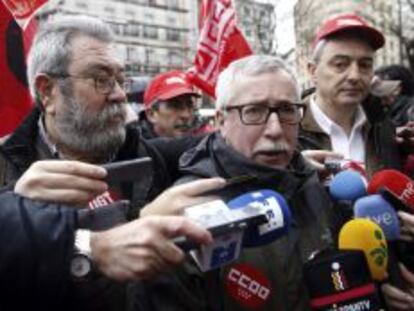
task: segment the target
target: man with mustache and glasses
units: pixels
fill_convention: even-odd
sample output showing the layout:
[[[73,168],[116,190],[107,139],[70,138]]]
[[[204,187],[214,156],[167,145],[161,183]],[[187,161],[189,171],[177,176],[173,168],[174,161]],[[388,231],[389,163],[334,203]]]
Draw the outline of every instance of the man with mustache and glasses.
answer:
[[[109,213],[103,206],[124,199],[130,200],[132,206],[127,210],[128,221],[138,217],[139,210],[169,186],[177,168],[178,156],[166,158],[160,152],[156,145],[142,140],[137,129],[125,126],[125,110],[126,94],[129,84],[124,72],[124,64],[116,54],[112,32],[109,26],[96,18],[81,16],[68,16],[49,21],[37,33],[28,56],[28,82],[35,105],[32,112],[15,131],[3,141],[0,150],[0,183],[16,193],[28,198],[80,207],[88,206],[98,215],[91,218],[99,220],[99,210],[106,212],[106,227],[116,225],[114,216],[119,217],[123,210],[115,204]],[[127,271],[136,264],[144,275],[151,275],[171,266],[172,260],[184,255],[163,233],[177,229],[176,224],[163,221],[152,224],[150,219],[140,222],[140,232],[132,225],[118,231],[119,235],[110,234],[102,242],[101,247],[104,251],[96,262],[117,274]],[[83,280],[90,276],[90,282],[76,281],[69,289],[67,309],[84,310],[125,310],[127,293],[125,284],[113,282],[92,273],[85,273]],[[149,211],[144,216],[151,216],[162,213],[162,208],[180,208],[198,203],[203,199],[199,193],[222,186],[224,181],[220,179],[212,179],[183,188],[172,188],[147,205]],[[133,159],[141,157],[150,157],[153,162],[152,168],[137,176],[135,181],[109,187],[105,180],[108,172],[97,164]],[[93,256],[88,260],[92,241],[90,230],[82,231],[77,230],[75,238],[75,249],[83,253],[82,267],[86,267],[88,272],[92,270],[86,261],[93,261]],[[133,251],[143,261],[127,260],[131,245],[142,245],[138,239],[144,239],[142,251]],[[171,149],[179,154],[180,142],[174,142],[170,149],[165,141],[165,152]],[[75,219],[82,228],[91,229],[91,223],[79,223],[86,218]],[[161,244],[170,244],[169,250],[162,246],[163,252],[159,250]],[[81,278],[73,273],[74,278]]]
[[[196,91],[183,72],[176,70],[162,73],[153,78],[147,87],[144,94],[144,102],[145,110],[141,112],[139,123],[143,137],[148,139],[159,137],[180,137],[191,134],[194,128],[196,104],[196,101],[199,95]]]
[[[217,194],[226,201],[247,192],[265,188],[274,189],[285,197],[292,212],[294,224],[285,236],[265,246],[242,250],[240,258],[220,271],[215,271],[204,274],[189,263],[173,274],[144,282],[147,291],[140,289],[136,304],[137,310],[163,310],[162,304],[153,293],[163,292],[165,300],[170,302],[169,310],[244,310],[252,308],[253,301],[257,302],[256,308],[262,310],[309,310],[309,303],[302,279],[302,265],[312,252],[331,244],[331,203],[315,172],[296,149],[299,124],[304,115],[305,106],[300,101],[300,92],[297,80],[287,65],[278,57],[263,55],[253,55],[233,62],[220,74],[216,88],[216,123],[219,131],[208,135],[194,148],[184,153],[180,159],[180,170],[184,175],[177,183],[183,183],[202,178],[219,176],[228,179],[246,180],[232,187],[226,187]],[[250,285],[256,289],[262,284],[267,294],[259,297],[242,289],[237,290],[238,285],[226,283],[231,269],[241,263],[244,265],[249,278],[245,275],[240,280],[247,289]]]
[[[315,92],[306,98],[308,108],[306,116],[302,121],[299,136],[299,144],[301,148],[307,150],[311,149],[330,150],[335,151],[333,155],[342,157],[362,164],[369,175],[380,169],[387,168],[401,168],[399,149],[396,140],[394,127],[387,119],[382,116],[380,105],[367,100],[373,75],[375,52],[383,46],[385,42],[383,34],[378,30],[368,25],[366,21],[354,14],[343,14],[328,19],[320,26],[313,44],[313,52],[308,67],[312,81],[316,87]],[[318,160],[323,164],[326,157],[333,153],[320,151]],[[406,135],[405,140],[410,140],[410,136]]]

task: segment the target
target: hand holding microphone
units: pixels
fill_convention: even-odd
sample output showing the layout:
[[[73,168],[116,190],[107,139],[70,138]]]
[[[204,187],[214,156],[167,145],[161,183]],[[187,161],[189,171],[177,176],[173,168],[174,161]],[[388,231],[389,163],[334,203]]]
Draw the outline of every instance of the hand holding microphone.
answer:
[[[186,249],[193,249],[190,253],[202,271],[206,271],[217,268],[238,258],[241,247],[255,247],[267,244],[272,242],[288,231],[291,221],[290,211],[284,198],[278,193],[272,190],[266,189],[261,189],[244,194],[226,203],[220,200],[218,200],[190,207],[184,210],[184,215],[188,218],[200,224],[211,232],[214,238],[214,242],[210,245],[201,247],[197,249],[197,245],[192,244]],[[178,245],[188,245],[187,241],[177,240]]]
[[[399,210],[398,215],[401,220],[401,232],[400,239],[409,242],[414,242],[414,215],[408,213],[406,212],[400,211]]]
[[[388,283],[382,285],[381,288],[388,306],[393,308],[392,310],[414,310],[414,274],[409,271],[403,264],[399,264],[402,276],[406,283],[407,284],[406,289],[402,290]]]

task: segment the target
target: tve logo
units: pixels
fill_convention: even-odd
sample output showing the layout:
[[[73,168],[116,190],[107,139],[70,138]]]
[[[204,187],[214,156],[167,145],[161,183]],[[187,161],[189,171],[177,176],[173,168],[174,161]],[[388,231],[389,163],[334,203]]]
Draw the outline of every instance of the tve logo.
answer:
[[[385,212],[383,213],[378,215],[374,215],[367,217],[369,218],[373,221],[377,223],[380,227],[385,226],[389,226],[393,224],[393,219],[394,221],[393,215],[389,212]]]
[[[267,301],[271,293],[270,283],[263,273],[249,265],[243,264],[232,265],[225,278],[225,281],[227,293],[244,307],[253,308],[260,308]]]

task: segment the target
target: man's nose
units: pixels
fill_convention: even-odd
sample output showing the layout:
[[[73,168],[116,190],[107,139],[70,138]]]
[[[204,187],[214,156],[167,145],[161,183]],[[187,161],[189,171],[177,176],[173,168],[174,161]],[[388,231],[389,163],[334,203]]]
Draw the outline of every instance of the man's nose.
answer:
[[[352,63],[349,68],[348,75],[348,79],[354,81],[356,81],[360,79],[361,75],[359,67],[357,63]]]
[[[192,107],[184,107],[181,109],[180,110],[179,114],[182,119],[186,119],[187,120],[193,117],[194,113],[194,111]]]
[[[269,117],[265,126],[265,135],[273,137],[277,137],[282,135],[283,134],[283,130],[282,125],[280,121],[279,115],[275,112],[272,112],[269,116]]]
[[[127,97],[126,96],[126,92],[121,85],[117,82],[114,86],[111,92],[109,93],[108,98],[111,102],[123,103],[126,102]]]

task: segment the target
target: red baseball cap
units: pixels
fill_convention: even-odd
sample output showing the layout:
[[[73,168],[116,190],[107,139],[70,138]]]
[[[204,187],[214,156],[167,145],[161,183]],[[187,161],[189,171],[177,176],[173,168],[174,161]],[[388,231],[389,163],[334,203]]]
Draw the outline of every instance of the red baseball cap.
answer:
[[[385,43],[385,39],[382,33],[378,30],[370,26],[364,19],[357,15],[353,13],[346,13],[348,14],[343,14],[332,17],[325,20],[319,29],[315,38],[312,45],[314,49],[319,41],[339,32],[346,32],[346,30],[353,30],[355,29],[361,32],[368,41],[369,39],[369,44],[376,50],[382,47]]]
[[[157,75],[150,82],[145,91],[144,96],[144,104],[145,108],[149,108],[152,104],[158,100],[165,101],[181,95],[187,94],[196,96],[200,96],[196,91],[193,86],[189,81],[185,73],[177,70],[173,70],[175,71],[171,71]]]

